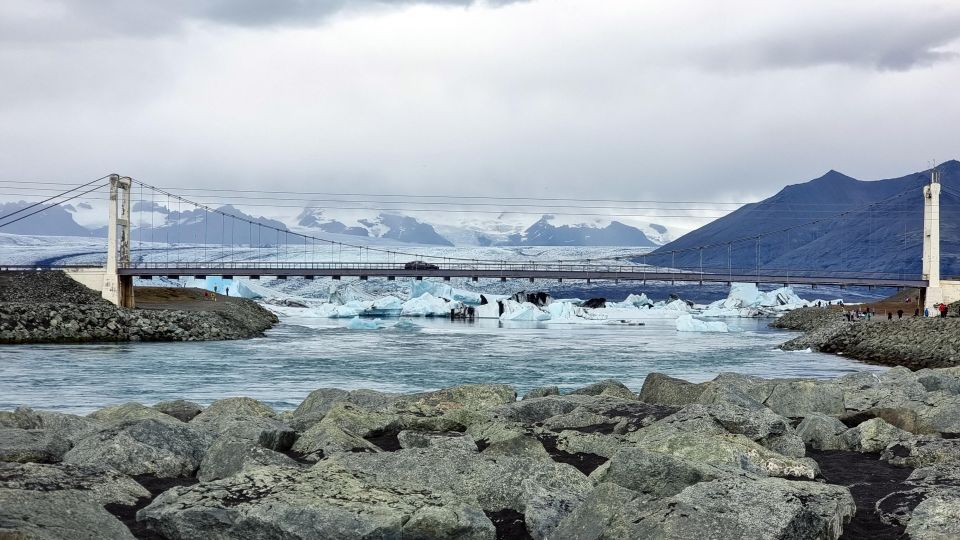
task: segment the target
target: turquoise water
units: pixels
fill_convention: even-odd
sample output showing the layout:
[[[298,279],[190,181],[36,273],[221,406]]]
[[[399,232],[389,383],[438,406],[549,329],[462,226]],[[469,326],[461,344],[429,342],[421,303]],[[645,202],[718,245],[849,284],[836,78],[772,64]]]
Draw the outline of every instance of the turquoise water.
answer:
[[[521,394],[535,386],[556,385],[567,390],[606,378],[617,378],[638,392],[647,373],[658,371],[693,381],[709,380],[724,370],[769,377],[833,377],[854,371],[878,368],[827,354],[777,351],[775,347],[796,334],[767,328],[767,320],[728,320],[731,333],[678,333],[672,320],[650,320],[643,326],[545,326],[534,323],[503,325],[496,320],[465,323],[442,320],[410,319],[413,329],[348,330],[346,320],[289,317],[262,338],[229,342],[1,346],[0,356],[0,411],[24,404],[37,408],[84,414],[102,406],[130,401],[150,403],[183,397],[204,404],[227,396],[251,396],[281,409],[294,407],[311,391],[319,387],[362,388],[400,392],[428,390],[463,383],[502,382],[514,385]]]

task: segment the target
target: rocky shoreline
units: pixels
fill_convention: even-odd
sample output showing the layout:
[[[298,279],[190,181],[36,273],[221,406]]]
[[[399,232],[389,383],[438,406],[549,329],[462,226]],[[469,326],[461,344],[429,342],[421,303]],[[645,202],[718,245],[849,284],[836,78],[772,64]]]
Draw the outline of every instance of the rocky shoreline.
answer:
[[[513,387],[501,384],[463,385],[437,391],[403,395],[364,390],[317,389],[293,411],[278,412],[252,398],[227,398],[205,407],[181,400],[148,406],[133,403],[103,408],[85,417],[22,408],[0,414],[0,538],[141,538],[164,539],[237,538],[447,538],[492,539],[736,538],[831,539],[869,533],[871,538],[946,539],[960,534],[960,369],[917,371],[897,367],[883,373],[856,373],[834,380],[768,380],[727,373],[700,385],[652,373],[638,394],[610,379],[561,395],[554,386],[537,389],[518,399]]]
[[[4,272],[0,279],[0,344],[101,342],[116,341],[188,341],[242,339],[258,336],[278,322],[276,315],[251,300],[231,298],[229,302],[220,302],[215,309],[203,310],[161,309],[121,309],[103,300],[93,291],[74,281],[61,272]]]
[[[785,350],[801,350],[809,348],[816,351],[838,354],[869,363],[893,366],[903,366],[913,369],[952,367],[960,365],[960,318],[941,318],[907,317],[899,319],[874,318],[870,320],[846,321],[840,312],[818,308],[804,308],[789,312],[770,325],[777,328],[804,331],[804,335],[791,340],[780,346]]]

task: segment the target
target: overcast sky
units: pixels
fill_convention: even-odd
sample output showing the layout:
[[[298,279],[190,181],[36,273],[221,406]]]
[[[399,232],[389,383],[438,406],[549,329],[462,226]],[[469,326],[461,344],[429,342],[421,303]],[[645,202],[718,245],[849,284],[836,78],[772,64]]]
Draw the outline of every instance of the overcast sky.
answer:
[[[522,1],[226,0],[2,0],[0,16],[0,178],[83,182],[114,170],[159,185],[365,192],[724,201],[754,200],[835,169],[863,179],[897,176],[924,168],[930,159],[960,158],[960,2],[953,0],[748,1],[534,0]]]

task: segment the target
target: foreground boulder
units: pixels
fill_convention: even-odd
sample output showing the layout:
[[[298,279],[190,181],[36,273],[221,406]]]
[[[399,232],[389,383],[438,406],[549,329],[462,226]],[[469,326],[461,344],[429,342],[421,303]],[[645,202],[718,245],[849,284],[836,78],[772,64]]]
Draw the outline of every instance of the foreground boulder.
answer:
[[[88,418],[101,424],[114,424],[124,422],[140,420],[155,420],[161,422],[181,423],[181,421],[174,417],[164,413],[157,409],[135,402],[129,402],[119,405],[109,406],[98,410],[88,415]]]
[[[86,498],[102,505],[112,504],[133,505],[139,498],[151,496],[149,492],[134,480],[111,469],[97,466],[84,466],[65,464],[50,465],[29,463],[24,464],[6,463],[0,462],[0,489],[34,491],[43,493],[69,490],[83,492]]]
[[[95,466],[103,464],[127,475],[142,475],[147,474],[165,478],[192,476],[199,466],[204,454],[212,441],[211,436],[176,420],[176,424],[154,420],[142,420],[116,424],[103,429],[79,441],[77,445],[64,455],[64,463]]]
[[[498,454],[491,456],[457,448],[419,448],[388,453],[368,454],[338,454],[316,466],[343,468],[355,474],[362,474],[372,483],[383,488],[456,493],[460,499],[489,512],[508,510],[523,514],[527,530],[536,539],[545,538],[574,507],[579,504],[592,485],[588,478],[572,466],[551,461],[542,457],[518,457]]]
[[[483,410],[514,402],[518,399],[516,391],[512,386],[503,384],[467,384],[430,392],[406,395],[398,397],[389,407],[397,412],[410,413],[429,416],[438,415],[453,409]]]
[[[134,540],[133,536],[125,525],[107,511],[86,492],[74,490],[50,491],[19,490],[0,488],[0,538],[15,540],[26,539],[49,540],[75,539],[80,540]]]
[[[667,499],[655,500],[620,486],[601,484],[587,497],[585,502],[560,523],[551,538],[558,540],[586,540],[632,538],[682,540],[693,538],[763,540],[771,539],[796,540],[837,540],[844,524],[855,514],[855,504],[847,488],[811,482],[799,482],[776,479],[727,478],[720,480],[698,483]]]
[[[272,408],[254,399],[243,397],[236,397],[216,401],[189,422],[191,426],[209,433],[217,437],[248,440],[271,450],[282,451],[289,450],[296,439],[296,433],[291,427],[276,419],[276,413]]]
[[[200,405],[186,400],[175,400],[171,401],[166,401],[155,404],[153,408],[163,413],[173,417],[183,422],[188,422],[201,413],[203,409]]]
[[[70,447],[70,443],[66,440],[43,430],[31,430],[15,428],[0,428],[0,461],[19,462],[54,463],[61,460]]]
[[[324,457],[339,452],[374,452],[381,451],[378,447],[355,434],[346,431],[335,425],[327,423],[320,423],[310,428],[300,436],[291,449],[308,461],[318,461]]]
[[[296,467],[298,463],[286,455],[265,448],[249,441],[221,437],[210,446],[200,464],[197,478],[201,481],[207,481],[225,478],[252,468],[273,465]]]
[[[650,373],[646,377],[638,397],[639,400],[647,403],[674,406],[683,406],[696,403],[705,390],[705,385],[692,383],[660,373]]]
[[[449,494],[421,489],[388,488],[370,483],[365,475],[327,466],[318,466],[307,470],[279,467],[263,467],[219,481],[169,489],[136,515],[150,529],[170,538],[200,538],[221,537],[256,538],[390,539],[413,538],[431,539],[460,538],[471,540],[492,540],[495,536],[494,525],[479,508],[462,503]]]

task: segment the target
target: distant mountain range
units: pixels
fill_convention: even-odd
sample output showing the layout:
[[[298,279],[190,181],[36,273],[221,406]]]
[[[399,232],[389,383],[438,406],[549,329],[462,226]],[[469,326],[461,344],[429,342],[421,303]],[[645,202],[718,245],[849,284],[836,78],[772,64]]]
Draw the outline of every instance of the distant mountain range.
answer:
[[[220,212],[240,218],[243,222],[223,217],[218,213],[195,209],[186,211],[174,210],[154,202],[136,202],[132,207],[134,221],[145,225],[133,230],[134,240],[154,242],[272,245],[283,240],[282,233],[265,231],[251,224],[262,224],[284,231],[299,232],[319,237],[332,234],[371,238],[379,238],[414,244],[446,246],[609,246],[654,247],[661,245],[670,234],[666,227],[652,223],[644,230],[615,221],[604,223],[555,224],[553,215],[545,215],[527,227],[499,220],[456,225],[432,224],[410,216],[388,212],[366,215],[330,215],[323,210],[311,207],[305,209],[289,224],[273,219],[249,215],[230,205],[218,208]],[[95,212],[88,204],[45,207],[44,212],[0,230],[4,233],[59,236],[106,236],[107,227],[88,228],[76,223],[77,212]],[[0,204],[0,216],[27,207],[27,202]]]
[[[698,268],[702,257],[704,267],[723,269],[730,263],[734,269],[767,269],[783,271],[796,270],[814,270],[919,274],[921,270],[923,203],[921,188],[930,182],[930,171],[915,172],[902,177],[875,181],[861,181],[832,170],[821,177],[805,183],[788,186],[772,197],[743,207],[661,247],[644,259],[651,264]],[[951,192],[960,192],[960,162],[953,160],[939,165],[944,192],[941,197],[941,237],[942,269],[943,275],[960,275],[960,198]]]

